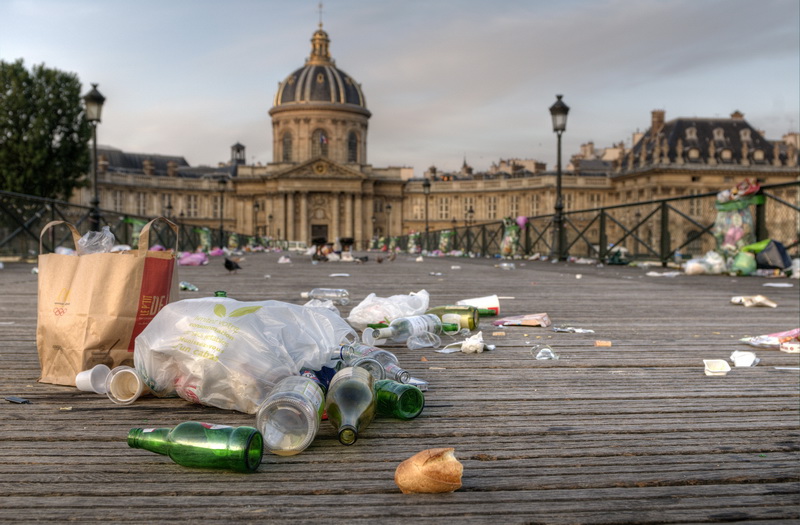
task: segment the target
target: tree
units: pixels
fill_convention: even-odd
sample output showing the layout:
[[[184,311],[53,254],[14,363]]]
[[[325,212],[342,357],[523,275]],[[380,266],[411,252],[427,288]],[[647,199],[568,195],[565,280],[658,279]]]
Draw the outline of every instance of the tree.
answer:
[[[85,176],[92,166],[89,145],[91,126],[85,118],[81,95],[81,85],[76,74],[48,68],[43,65],[34,66],[30,72],[24,67],[23,59],[11,63],[0,61],[0,189],[37,196],[68,200],[74,188],[86,185]]]

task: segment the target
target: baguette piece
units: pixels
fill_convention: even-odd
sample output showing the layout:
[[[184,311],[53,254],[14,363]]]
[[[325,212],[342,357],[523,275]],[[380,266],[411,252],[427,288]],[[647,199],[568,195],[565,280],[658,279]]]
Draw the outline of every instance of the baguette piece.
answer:
[[[395,474],[395,482],[404,494],[413,493],[438,493],[453,492],[462,486],[461,481],[463,470],[463,466],[456,458],[454,454],[454,448],[435,448],[423,450],[398,465]]]

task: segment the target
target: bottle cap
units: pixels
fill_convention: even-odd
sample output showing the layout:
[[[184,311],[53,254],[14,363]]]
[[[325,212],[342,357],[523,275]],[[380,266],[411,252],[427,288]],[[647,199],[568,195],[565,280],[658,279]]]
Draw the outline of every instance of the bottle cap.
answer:
[[[100,394],[105,394],[107,391],[106,383],[107,377],[111,371],[109,367],[104,364],[98,364],[91,369],[83,371],[77,374],[76,379],[76,387],[80,390],[94,392]]]

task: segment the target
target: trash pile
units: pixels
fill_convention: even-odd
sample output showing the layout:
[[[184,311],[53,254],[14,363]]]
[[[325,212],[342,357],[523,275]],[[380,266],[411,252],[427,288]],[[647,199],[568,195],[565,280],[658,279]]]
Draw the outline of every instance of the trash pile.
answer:
[[[717,215],[712,230],[716,243],[716,250],[709,251],[703,256],[688,260],[683,265],[684,272],[688,275],[729,273],[746,276],[752,275],[773,276],[788,275],[795,278],[800,278],[800,260],[792,261],[782,243],[771,239],[766,239],[756,242],[755,230],[751,207],[764,202],[764,196],[759,193],[760,186],[757,181],[746,179],[734,187],[717,193],[716,205]]]

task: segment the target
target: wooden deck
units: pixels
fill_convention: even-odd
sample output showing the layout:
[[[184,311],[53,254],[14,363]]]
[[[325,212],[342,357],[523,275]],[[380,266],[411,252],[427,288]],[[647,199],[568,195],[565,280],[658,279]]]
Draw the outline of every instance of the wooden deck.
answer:
[[[554,323],[596,330],[594,334],[555,333],[551,329],[512,327],[497,329],[482,321],[483,337],[498,349],[480,354],[446,354],[388,346],[413,375],[430,381],[424,413],[412,422],[377,418],[352,447],[339,445],[332,427],[324,421],[318,439],[302,454],[285,458],[266,453],[258,472],[250,475],[184,468],[165,457],[127,447],[126,436],[130,427],[171,426],[189,420],[253,426],[251,415],[190,404],[178,399],[142,398],[130,406],[116,406],[103,396],[37,382],[39,370],[35,341],[37,276],[31,273],[32,264],[6,262],[0,273],[1,394],[28,398],[31,404],[0,402],[0,521],[18,523],[40,521],[114,522],[425,523],[561,523],[798,522],[800,511],[800,372],[775,367],[800,367],[800,355],[746,346],[738,338],[796,328],[800,322],[799,280],[717,276],[648,277],[642,268],[517,261],[516,270],[495,269],[493,260],[427,259],[421,263],[406,255],[390,263],[333,263],[312,265],[309,258],[295,255],[292,264],[276,265],[277,254],[247,255],[240,273],[228,275],[219,258],[206,267],[181,267],[179,277],[200,287],[200,292],[182,292],[182,297],[208,296],[220,288],[239,300],[274,299],[303,304],[298,293],[316,286],[346,287],[354,297],[353,304],[341,310],[344,315],[371,291],[382,297],[427,289],[433,306],[491,293],[514,298],[501,300],[503,315],[547,312]],[[442,495],[402,495],[392,480],[397,464],[424,448],[451,446],[464,466],[462,489]],[[705,377],[702,359],[727,358],[735,350],[754,350],[762,362],[754,368],[732,370],[726,377]],[[777,309],[730,305],[731,296],[763,294],[779,304]],[[529,348],[547,341],[561,358],[556,361],[536,361]],[[774,282],[793,283],[791,288],[763,287]],[[595,347],[595,340],[611,341],[612,347]]]

